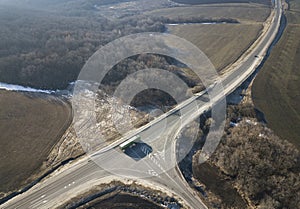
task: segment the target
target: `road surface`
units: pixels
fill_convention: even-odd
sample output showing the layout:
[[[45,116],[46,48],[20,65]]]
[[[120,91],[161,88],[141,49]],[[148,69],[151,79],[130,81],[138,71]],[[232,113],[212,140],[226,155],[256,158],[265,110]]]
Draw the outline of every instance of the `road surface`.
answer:
[[[225,91],[217,95],[208,102],[203,102],[207,96],[203,91],[176,108],[183,110],[181,116],[172,112],[165,114],[149,124],[130,133],[125,137],[111,145],[98,151],[92,155],[92,161],[87,158],[82,159],[74,163],[65,170],[59,171],[35,186],[26,192],[13,198],[1,206],[1,208],[54,208],[60,205],[64,199],[76,194],[76,193],[85,188],[91,187],[104,178],[118,174],[126,178],[143,178],[143,181],[148,181],[172,192],[192,208],[207,208],[191,188],[187,184],[183,178],[177,166],[169,168],[171,164],[176,164],[175,141],[176,135],[181,127],[180,117],[188,121],[195,117],[195,112],[199,114],[211,108],[212,104],[216,102],[221,98],[223,94],[228,95],[233,91],[252,74],[261,61],[277,32],[279,27],[281,15],[281,2],[276,0],[275,15],[273,21],[268,31],[256,46],[251,53],[248,54],[243,63],[238,66],[227,76],[221,80]],[[123,153],[117,146],[138,133],[141,137],[143,142],[152,148],[151,153],[143,158],[136,160]],[[120,154],[121,158],[114,157],[116,152]],[[107,169],[101,169],[97,163],[98,163]],[[194,102],[197,102],[197,111],[195,108]],[[168,149],[166,150],[165,144],[169,144]],[[164,129],[163,135],[158,134]],[[157,137],[161,140],[152,140]]]

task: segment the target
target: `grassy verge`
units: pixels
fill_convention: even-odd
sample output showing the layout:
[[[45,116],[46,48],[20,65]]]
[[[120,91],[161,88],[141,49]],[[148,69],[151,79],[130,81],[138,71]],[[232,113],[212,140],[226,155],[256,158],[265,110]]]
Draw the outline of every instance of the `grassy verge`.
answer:
[[[6,193],[15,190],[28,183],[30,177],[38,172],[42,164],[46,159],[51,149],[59,140],[70,123],[72,118],[71,110],[69,105],[61,100],[53,97],[40,94],[19,93],[15,92],[0,91],[0,150],[0,192]]]
[[[299,70],[300,62],[300,42],[299,38],[300,32],[300,13],[296,14],[293,5],[298,5],[299,8],[300,1],[291,1],[291,10],[287,12],[288,25],[280,41],[274,48],[270,56],[259,73],[253,84],[253,99],[255,104],[260,110],[264,112],[269,127],[275,131],[281,138],[288,140],[298,147],[299,150],[300,146],[300,105],[300,68]]]

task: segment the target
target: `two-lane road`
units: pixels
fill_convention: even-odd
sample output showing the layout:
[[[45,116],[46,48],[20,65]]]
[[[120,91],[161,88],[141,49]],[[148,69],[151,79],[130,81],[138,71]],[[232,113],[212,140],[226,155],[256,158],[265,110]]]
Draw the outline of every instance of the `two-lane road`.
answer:
[[[174,145],[177,131],[181,128],[180,117],[172,112],[165,114],[155,121],[137,130],[132,131],[128,136],[109,146],[95,153],[92,158],[95,162],[92,161],[87,157],[71,164],[68,168],[54,173],[52,176],[39,183],[28,191],[16,197],[1,205],[1,208],[55,208],[63,201],[75,195],[79,192],[90,188],[108,176],[122,175],[126,178],[136,178],[148,176],[142,180],[163,188],[175,194],[193,208],[206,208],[200,199],[182,178],[176,166],[168,170],[168,164],[176,163],[176,154],[169,148],[169,156],[168,160],[163,159],[157,154],[165,151],[164,146],[166,142]],[[208,97],[204,93],[194,97],[183,105],[179,105],[180,109],[184,110],[181,116],[184,120],[191,120],[210,108],[212,104],[216,102],[221,98],[223,94],[228,95],[233,91],[245,80],[250,76],[261,61],[263,56],[273,40],[279,27],[281,15],[281,2],[277,0],[274,19],[267,33],[262,37],[253,50],[245,59],[242,64],[238,66],[226,77],[221,80],[224,87],[224,92],[215,96],[215,98],[210,98],[210,102],[198,102],[204,97]],[[118,145],[133,136],[138,134],[142,137],[144,142],[153,148],[152,153],[146,157],[138,161],[134,160],[120,151]],[[165,128],[160,139],[161,145],[155,140],[153,140],[156,136],[152,134],[160,131]],[[196,100],[198,104],[198,110],[192,109]],[[123,157],[116,159],[115,154],[117,151]],[[107,169],[101,169],[96,163],[102,165]],[[126,167],[126,172],[119,169]],[[112,174],[105,170],[109,170],[115,174]]]

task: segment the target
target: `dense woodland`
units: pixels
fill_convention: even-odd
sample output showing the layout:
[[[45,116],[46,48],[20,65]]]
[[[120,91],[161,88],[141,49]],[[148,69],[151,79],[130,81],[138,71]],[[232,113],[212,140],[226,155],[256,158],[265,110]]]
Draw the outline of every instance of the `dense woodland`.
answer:
[[[69,83],[75,80],[84,64],[87,60],[98,48],[119,37],[135,33],[144,32],[166,32],[165,24],[172,23],[176,23],[189,22],[193,23],[211,21],[203,18],[186,18],[170,19],[162,17],[157,17],[141,15],[137,14],[129,17],[112,19],[101,16],[100,12],[95,12],[92,5],[100,2],[96,1],[86,3],[79,0],[73,2],[72,7],[68,10],[65,9],[70,2],[66,0],[63,4],[50,2],[46,10],[41,10],[42,3],[35,4],[36,8],[24,9],[20,7],[4,6],[0,6],[0,36],[1,40],[0,45],[0,82],[16,84],[45,89],[65,89]],[[199,79],[190,78],[182,73],[179,67],[174,66],[175,61],[168,58],[156,55],[147,56],[141,55],[124,61],[114,68],[114,71],[108,75],[109,82],[105,83],[115,87],[123,79],[129,74],[136,71],[147,67],[160,68],[174,72],[184,80],[185,80],[190,87],[194,87],[199,84]],[[237,22],[236,20],[228,19],[213,20],[218,21]],[[101,5],[109,3],[101,0]]]
[[[181,94],[182,90],[176,82],[173,82],[173,77],[164,77],[165,82],[171,81],[169,88],[174,90],[178,97],[176,98],[180,101],[176,101],[167,93],[157,89],[151,89],[150,85],[147,90],[143,91],[136,95],[132,101],[131,105],[137,107],[148,105],[152,105],[160,107],[163,106],[173,106],[178,102],[182,102],[186,97],[189,92],[194,91],[198,91],[204,88],[198,76],[192,71],[188,68],[177,66],[183,66],[185,65],[170,57],[160,55],[148,54],[135,55],[137,56],[130,57],[122,61],[111,69],[104,78],[102,82],[102,89],[105,89],[106,93],[112,95],[121,82],[129,75],[133,75],[137,71],[146,69],[151,68],[163,70],[167,71],[174,74],[184,82],[189,88],[185,95]],[[142,76],[132,76],[135,78],[130,82],[135,85],[132,85],[127,88],[135,88],[137,84],[146,85],[150,81],[148,77]],[[124,97],[128,93],[133,92],[129,89],[122,89],[122,94]],[[160,72],[154,72],[153,70],[152,76],[156,78],[160,78],[161,76]],[[151,81],[150,84],[155,83],[155,81]]]
[[[116,20],[110,20],[98,15],[68,16],[59,15],[55,13],[31,10],[25,10],[8,6],[0,6],[0,36],[1,40],[0,45],[0,82],[19,84],[38,88],[49,89],[65,88],[69,82],[74,81],[77,77],[77,75],[87,59],[101,46],[121,36],[134,33],[143,32],[162,32],[165,30],[163,22],[142,16]]]
[[[210,160],[209,164],[216,166],[227,183],[231,184],[246,201],[251,205],[259,206],[259,208],[300,208],[300,153],[292,144],[285,140],[279,138],[269,129],[263,124],[256,121],[255,117],[257,113],[251,105],[241,105],[237,106],[230,106],[228,109],[228,116],[227,131],[217,149]],[[229,125],[229,121],[238,122],[237,126],[233,127]],[[197,172],[199,165],[194,165]],[[224,190],[224,185],[218,185],[223,188]],[[238,123],[243,117],[244,119]]]

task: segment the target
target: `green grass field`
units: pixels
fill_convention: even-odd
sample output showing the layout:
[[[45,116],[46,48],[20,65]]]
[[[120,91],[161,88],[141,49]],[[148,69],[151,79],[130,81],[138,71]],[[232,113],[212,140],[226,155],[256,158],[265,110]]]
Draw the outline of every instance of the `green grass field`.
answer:
[[[260,110],[264,112],[269,127],[270,127],[282,138],[288,140],[300,148],[300,86],[300,38],[299,40],[300,32],[300,12],[296,15],[295,11],[299,8],[300,2],[299,0],[291,2],[291,12],[287,11],[288,24],[282,37],[279,42],[272,51],[270,56],[259,73],[253,84],[253,99],[255,104]]]
[[[70,105],[52,96],[37,94],[21,93],[4,91],[0,91],[0,154],[0,198],[2,192],[5,193],[18,189],[26,184],[30,177],[38,172],[42,164],[46,159],[51,149],[61,137],[71,122],[72,118]]]

